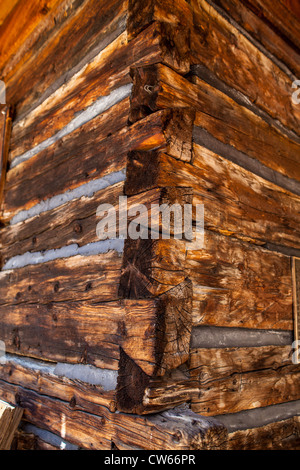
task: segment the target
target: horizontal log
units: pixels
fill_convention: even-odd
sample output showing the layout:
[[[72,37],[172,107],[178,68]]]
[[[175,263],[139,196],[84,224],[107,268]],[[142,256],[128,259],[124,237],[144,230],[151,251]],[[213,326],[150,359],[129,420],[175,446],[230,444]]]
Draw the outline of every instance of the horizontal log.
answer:
[[[116,411],[115,390],[106,390],[100,385],[92,385],[76,379],[70,379],[64,376],[57,376],[53,365],[54,372],[48,365],[52,363],[41,363],[38,368],[33,364],[29,363],[28,358],[20,358],[20,360],[14,360],[13,356],[6,355],[6,360],[1,366],[1,380],[9,384],[19,386],[41,394],[67,402],[72,409],[101,415],[101,407],[105,407],[112,412]]]
[[[9,15],[10,13],[16,5],[18,1],[19,0],[12,0],[9,4],[5,4],[1,6],[0,13],[0,25],[4,24],[3,23]]]
[[[136,117],[164,108],[172,106],[177,108],[190,107],[196,110],[194,125],[204,129],[217,140],[257,160],[267,167],[293,179],[300,181],[300,174],[296,169],[299,165],[299,143],[293,141],[252,111],[239,104],[226,94],[218,90],[196,76],[192,77],[192,83],[164,65],[158,65],[137,69],[133,77],[133,95],[130,115]]]
[[[250,8],[261,16],[264,20],[270,24],[285,38],[289,39],[291,43],[295,45],[299,50],[300,46],[299,31],[300,33],[300,14],[298,1],[292,0],[283,0],[280,2],[275,4],[270,0],[263,1],[261,0],[249,0],[248,4]]]
[[[83,302],[54,302],[46,304],[21,304],[13,306],[2,306],[0,312],[1,340],[5,342],[6,351],[9,352],[57,362],[86,363],[114,370],[118,369],[120,332],[118,326],[124,315],[124,307],[118,302],[111,302],[98,304],[85,301]]]
[[[69,258],[63,258],[36,265],[29,265],[22,268],[11,270],[0,271],[0,305],[11,305],[30,303],[48,304],[50,302],[62,302],[90,300],[96,302],[101,302],[117,300],[118,296],[119,281],[121,273],[122,259],[120,255],[115,251],[109,251],[106,253],[89,256],[73,256]]]
[[[202,63],[218,77],[230,86],[244,94],[259,107],[299,135],[299,107],[291,101],[291,92],[293,79],[289,76],[232,25],[205,0],[192,0],[191,5],[194,16],[194,26],[191,32],[191,64]],[[216,62],[215,57],[220,57]]]
[[[108,238],[115,238],[120,236],[120,229],[124,235],[127,228],[127,221],[130,225],[136,217],[135,210],[143,203],[148,211],[145,221],[145,226],[151,227],[151,215],[156,215],[157,211],[153,209],[156,205],[162,205],[170,192],[168,188],[151,190],[131,197],[127,199],[127,220],[119,217],[119,198],[124,196],[123,191],[124,183],[120,182],[98,191],[90,197],[84,196],[79,199],[75,199],[51,210],[41,213],[22,222],[4,227],[1,231],[0,238],[0,255],[3,265],[8,262],[12,262],[11,258],[31,252],[38,252],[65,247],[74,243],[81,247],[90,243],[98,242],[97,225],[100,219],[97,215],[97,208],[103,204],[110,204],[115,208],[116,220],[116,232],[112,226],[105,232]],[[182,254],[184,249],[183,244],[180,240],[162,240],[158,241],[152,240],[153,244],[157,246],[156,256],[163,262],[165,257],[164,269],[168,271],[169,263],[172,257],[179,258]],[[167,248],[168,242],[175,244],[178,251],[171,253]],[[168,277],[156,269],[156,274],[162,279]],[[161,219],[157,228],[161,231]],[[154,281],[155,275],[153,269],[151,275]],[[174,275],[181,269],[174,269]],[[157,262],[155,267],[159,267]]]
[[[177,368],[167,372],[164,376],[151,379],[146,387],[142,398],[143,414],[155,413],[173,406],[188,402],[192,402],[196,412],[205,413],[211,404],[210,399],[216,401],[211,411],[217,415],[224,413],[236,413],[236,409],[260,409],[259,400],[262,404],[272,400],[272,394],[268,392],[272,380],[277,391],[274,397],[274,402],[280,401],[279,380],[275,384],[275,376],[279,374],[280,363],[282,359],[282,366],[287,373],[288,387],[292,386],[290,382],[291,372],[294,367],[294,376],[297,377],[297,368],[291,364],[291,346],[274,345],[270,346],[218,348],[210,346],[199,348],[195,348],[192,341],[190,358],[188,362]],[[255,381],[255,373],[262,374],[261,369],[263,369],[267,378],[265,392],[263,381],[259,382],[261,391],[257,392],[258,385]],[[293,397],[297,395],[296,386]],[[251,383],[253,382],[253,391],[251,391]],[[248,384],[247,379],[248,373],[250,378]],[[227,402],[230,406],[230,410],[227,409]],[[239,337],[236,332],[236,341]],[[246,423],[247,428],[252,426]]]
[[[7,352],[58,362],[91,364],[101,368],[125,370],[121,375],[126,377],[126,370],[119,362],[119,351],[120,345],[131,357],[131,362],[136,361],[135,367],[143,366],[143,375],[163,374],[165,370],[174,368],[185,362],[188,358],[191,327],[190,310],[191,312],[190,283],[183,283],[155,300],[126,300],[97,303],[97,299],[81,301],[50,301],[46,303],[23,303],[12,305],[3,305],[0,310],[1,340],[4,341]],[[139,323],[134,319],[139,318]]]
[[[35,107],[54,89],[67,81],[71,74],[75,73],[92,59],[121,33],[125,30],[127,2],[122,0],[114,0],[109,4],[100,4],[96,0],[74,1],[65,1],[54,10],[43,16],[43,20],[39,22],[38,27],[28,35],[26,42],[19,41],[16,55],[8,48],[8,63],[4,70],[4,76],[7,88],[9,102],[16,107],[16,112],[18,117],[25,114],[31,109]],[[28,33],[28,25],[37,16],[35,11],[26,24],[25,32]],[[11,40],[12,32],[6,35],[7,40]],[[44,70],[48,70],[45,76]]]
[[[101,416],[74,410],[66,402],[41,395],[21,387],[13,386],[0,381],[1,395],[6,398],[10,398],[11,402],[17,400],[24,409],[24,419],[37,426],[59,435],[66,440],[85,449],[102,450],[111,450],[112,443],[119,449],[125,448],[133,450],[189,450],[223,448],[226,444],[227,431],[218,421],[210,418],[204,418],[188,410],[177,410],[169,411],[149,417],[143,417],[121,413],[111,413],[103,406]],[[193,419],[194,425],[190,425]]]
[[[267,9],[262,1],[260,7],[265,9],[264,15],[255,6],[255,1],[246,5],[236,0],[214,0],[214,3],[219,6],[257,41],[263,45],[268,51],[290,68],[298,77],[300,73],[300,55],[296,45],[297,36],[290,36],[291,42],[284,35],[279,33],[278,28],[280,20],[277,11],[271,22],[265,19],[265,14],[271,14],[272,9],[277,9],[273,2],[268,5]],[[295,28],[295,17],[289,9],[284,9],[284,15],[281,17],[284,18],[283,26],[288,22],[291,27]],[[283,7],[280,5],[278,9]],[[277,25],[274,24],[276,20]]]
[[[123,195],[124,182],[120,182],[98,191],[90,197],[84,197],[78,198],[52,209],[41,213],[24,221],[12,225],[8,225],[1,230],[0,235],[0,253],[2,265],[6,263],[9,259],[27,252],[38,252],[47,250],[56,249],[75,243],[79,246],[83,246],[98,241],[96,230],[97,223],[96,212],[99,205],[104,204],[110,204],[115,205],[117,211],[118,207],[119,197]]]
[[[95,169],[89,168],[88,161],[94,158],[96,152],[106,153],[104,146],[105,139],[112,140],[126,134],[126,124],[130,100],[126,99],[111,108],[63,138],[16,167],[8,171],[4,199],[4,213],[7,199],[9,206],[24,210],[29,208],[42,200],[63,192],[95,178]],[[118,171],[125,167],[125,158],[120,153],[111,158],[111,165],[107,165],[103,154],[102,172],[98,162],[96,177],[100,177],[112,171]],[[27,198],[17,202],[19,189],[25,184],[27,185]],[[80,179],[78,167],[76,171],[76,158],[81,160]],[[82,164],[84,158],[86,171],[82,173]],[[75,178],[78,183],[74,185]],[[68,169],[72,166],[72,172]],[[92,172],[92,178],[88,177]],[[109,137],[110,132],[114,135]],[[55,175],[51,173],[51,168]],[[49,180],[47,184],[45,178]],[[9,212],[13,215],[10,208]],[[63,181],[67,178],[67,182]]]
[[[46,149],[9,171],[7,175],[3,209],[3,219],[9,219],[18,211],[30,208],[39,202],[48,198],[79,186],[84,183],[107,175],[113,172],[124,170],[126,165],[126,156],[128,152],[135,149],[146,150],[153,148],[169,149],[167,135],[164,130],[171,118],[170,113],[164,110],[154,114],[130,126],[121,129],[117,124],[117,130],[110,128],[113,134],[109,135],[108,124],[112,115],[112,110],[104,113]],[[100,120],[106,130],[102,135],[101,130]],[[116,105],[114,112],[118,110],[120,105]],[[26,193],[24,193],[24,185],[26,185]],[[81,172],[83,164],[85,171]],[[119,152],[114,152],[117,147]]]
[[[95,57],[88,66],[84,63],[81,70],[72,77],[65,79],[66,83],[62,82],[61,87],[52,89],[52,94],[21,119],[16,122],[13,129],[10,157],[10,161],[60,131],[81,111],[85,109],[100,97],[106,97],[118,88],[131,83],[130,68],[158,62],[165,62],[175,67],[173,58],[167,52],[172,46],[164,44],[169,36],[175,35],[175,31],[165,31],[165,26],[157,22],[151,25],[136,38],[128,43],[126,31],[124,32]]]
[[[292,418],[277,422],[268,424],[264,426],[243,430],[236,431],[228,434],[228,450],[300,450],[300,426],[299,417]]]
[[[260,244],[271,243],[276,245],[299,249],[299,237],[298,232],[299,220],[299,197],[261,178],[199,145],[193,144],[193,160],[192,164],[175,160],[167,155],[156,152],[134,152],[130,153],[127,167],[128,173],[125,184],[125,194],[133,194],[143,189],[148,190],[154,187],[190,187],[193,192],[193,204],[205,204],[205,225],[208,229],[232,235],[240,239]],[[226,208],[224,213],[224,204]]]
[[[1,53],[0,66],[1,70],[3,70],[8,62],[13,59],[13,57],[18,51],[18,50],[34,31],[45,19],[46,15],[51,15],[57,8],[58,4],[58,0],[50,0],[46,8],[41,8],[41,6],[37,0],[30,0],[25,6],[24,3],[16,2],[10,2],[10,7],[16,6],[12,10],[11,15],[7,14],[4,23],[1,28],[0,37],[4,47],[2,55]],[[68,2],[64,2],[66,7]],[[13,29],[12,25],[16,26]]]
[[[292,287],[290,258],[232,238],[212,232],[206,231],[204,235],[204,247],[200,250],[188,250],[186,259],[185,272],[192,281],[194,295],[193,316],[194,324],[249,328],[293,330],[292,297]]]
[[[248,348],[198,349],[191,350],[190,369],[191,376],[197,377],[199,381],[199,395],[192,398],[192,409],[196,412],[206,415],[216,415],[224,413],[235,413],[245,410],[267,406],[300,399],[299,392],[300,367],[292,363],[291,353],[291,346],[264,346],[266,347]]]
[[[42,142],[48,139],[60,131],[80,113],[90,106],[101,97],[109,101],[109,95],[122,86],[130,83],[129,67],[126,63],[126,58],[128,55],[124,49],[126,41],[126,33],[119,37],[94,59],[88,68],[85,66],[82,71],[76,74],[74,78],[70,78],[68,82],[56,90],[38,106],[34,109],[22,119],[16,122],[13,127],[10,153],[9,157],[10,161],[28,151]],[[97,78],[101,77],[101,89],[98,84],[96,92],[95,76],[98,72]],[[125,63],[120,64],[120,60],[121,50],[125,56]],[[107,63],[108,57],[112,64],[110,68]]]
[[[298,218],[300,201],[299,197],[219,156],[201,146],[194,144],[193,149],[193,155],[194,177],[199,179],[198,187],[194,191],[194,200],[195,204],[204,202],[207,214],[207,227],[216,230],[226,230],[238,238],[253,240],[257,243],[263,243],[268,242],[287,247],[300,248],[298,231],[299,223]],[[222,217],[221,212],[226,203],[226,215]],[[215,221],[212,221],[213,217],[209,212],[215,212]],[[213,194],[216,198],[213,204]]]

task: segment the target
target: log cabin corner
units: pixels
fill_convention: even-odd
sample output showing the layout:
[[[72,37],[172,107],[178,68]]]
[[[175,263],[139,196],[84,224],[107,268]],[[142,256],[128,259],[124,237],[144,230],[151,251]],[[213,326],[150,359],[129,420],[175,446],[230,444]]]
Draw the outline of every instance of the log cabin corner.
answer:
[[[0,400],[24,410],[10,448],[20,450],[78,449],[111,450],[300,450],[300,368],[297,349],[300,338],[300,3],[295,0],[0,0],[0,170],[1,225],[0,230]],[[192,237],[177,231],[174,212],[168,237],[164,237],[164,221],[159,217],[155,237],[146,222],[152,207],[190,207]],[[117,230],[108,223],[105,237],[99,237],[100,206],[107,214],[113,207]],[[197,207],[202,208],[201,241],[194,243],[198,228]],[[142,207],[147,209],[142,223],[136,223]],[[130,224],[140,236],[128,236]],[[123,221],[125,203],[127,219]]]

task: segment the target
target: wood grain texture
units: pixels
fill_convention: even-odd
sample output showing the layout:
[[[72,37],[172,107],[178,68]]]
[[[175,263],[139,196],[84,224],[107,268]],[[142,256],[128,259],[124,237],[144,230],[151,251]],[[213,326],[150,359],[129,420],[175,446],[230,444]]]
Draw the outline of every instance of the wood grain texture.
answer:
[[[69,73],[67,77],[49,88],[52,92],[37,103],[32,110],[28,109],[26,114],[22,115],[14,127],[13,131],[10,161],[60,130],[80,111],[90,105],[101,96],[106,96],[114,90],[123,85],[130,83],[130,68],[160,62],[166,63],[176,68],[176,59],[172,54],[173,48],[169,43],[173,39],[168,39],[170,35],[176,37],[174,28],[156,21],[128,44],[127,31],[121,32],[111,43],[105,44],[104,48],[92,59],[88,65],[84,62],[80,70],[73,74]],[[13,89],[17,91],[16,83]],[[14,100],[9,97],[10,103]],[[165,30],[171,28],[170,32]]]
[[[104,406],[100,416],[71,409],[67,402],[47,397],[24,388],[10,385],[0,380],[1,396],[8,398],[14,403],[16,399],[24,409],[24,419],[37,426],[61,436],[69,442],[86,449],[110,450],[113,442],[118,449],[135,450],[189,450],[223,448],[226,444],[227,431],[218,421],[210,418],[204,418],[188,410],[175,410],[166,412],[148,417],[143,417],[121,413],[111,413]],[[190,426],[193,419],[194,425]]]
[[[97,208],[103,204],[111,204],[115,209],[117,230],[107,228],[106,234],[108,238],[115,238],[120,236],[120,229],[123,234],[127,226],[127,222],[131,223],[138,216],[134,213],[142,202],[149,211],[145,221],[150,227],[151,207],[163,203],[166,191],[156,188],[145,193],[141,193],[127,199],[127,220],[120,218],[119,198],[124,196],[124,183],[120,182],[98,191],[90,197],[83,197],[75,199],[56,208],[42,213],[19,223],[3,227],[0,233],[0,254],[3,264],[13,257],[29,252],[36,252],[60,248],[75,243],[80,247],[100,240],[97,234],[97,225],[101,218],[97,216]],[[169,253],[166,249],[164,255],[170,260]]]
[[[299,44],[297,48],[297,35],[289,39],[277,30],[275,22],[279,20],[279,17],[276,13],[271,22],[266,18],[261,8],[255,8],[254,2],[242,2],[235,0],[214,0],[214,3],[219,6],[232,18],[250,34],[254,39],[260,43],[270,52],[285,64],[299,77],[300,71],[300,65]],[[295,26],[295,16],[287,7],[284,14],[285,22],[289,20],[293,28]],[[265,10],[270,14],[270,8]],[[272,2],[272,9],[276,7]],[[277,8],[285,8],[280,5]]]
[[[116,109],[107,111],[33,157],[10,170],[7,174],[3,212],[4,219],[8,219],[20,210],[28,209],[37,203],[53,196],[114,172],[126,169],[126,153],[135,149],[145,150],[155,148],[168,149],[168,143],[164,131],[168,114],[165,110],[158,112],[131,126],[122,127],[122,119],[116,114],[121,105],[116,105]],[[113,115],[117,128],[114,132],[113,122],[109,120]],[[123,116],[125,119],[126,113],[125,109]],[[26,193],[24,193],[24,184],[26,188]],[[81,170],[84,164],[84,172]],[[103,126],[101,133],[101,122]]]
[[[95,414],[101,414],[102,405],[112,412],[116,411],[115,390],[105,390],[99,385],[91,385],[75,379],[70,379],[64,376],[59,376],[51,372],[47,368],[48,363],[44,363],[45,367],[39,369],[29,368],[26,363],[26,357],[23,364],[15,361],[7,356],[5,363],[1,365],[1,380],[9,384],[26,388],[41,394],[67,402],[73,410],[80,410]]]
[[[187,2],[179,0],[159,0],[147,1],[135,0],[130,0],[129,4],[128,31],[130,36],[134,37],[138,34],[153,21],[158,21],[167,23],[176,26],[188,26],[192,20],[192,13]]]
[[[123,195],[124,182],[120,182],[106,188],[98,191],[92,197],[81,197],[60,206],[54,209],[41,213],[22,222],[4,227],[0,231],[0,254],[2,265],[6,263],[12,257],[23,254],[27,252],[36,252],[60,248],[75,243],[79,246],[81,246],[98,241],[96,230],[98,219],[96,216],[96,212],[99,205],[106,203],[114,205],[118,211],[119,197]]]
[[[291,346],[264,346],[266,347],[248,348],[201,349],[191,350],[190,371],[191,375],[198,378],[199,393],[196,398],[195,394],[192,399],[192,409],[200,414],[209,415],[215,415],[225,413],[234,413],[244,410],[267,406],[299,399],[299,390],[300,368],[291,362]]]
[[[268,242],[287,247],[299,248],[298,220],[300,200],[299,196],[295,195],[219,156],[201,146],[194,144],[193,149],[193,177],[198,180],[198,188],[190,183],[194,190],[194,203],[204,203],[206,208],[206,226],[217,231],[227,231],[238,238],[252,241],[259,244]]]
[[[118,301],[106,303],[95,303],[86,301],[82,302],[51,302],[47,304],[20,304],[13,307],[4,305],[0,310],[1,336],[6,345],[6,351],[42,359],[59,362],[82,363],[88,363],[96,366],[115,370],[118,368],[119,350],[118,344],[120,337],[119,325],[124,315],[124,306]]]
[[[59,0],[53,0],[47,1],[47,4],[42,4],[37,0],[27,0],[23,2],[19,1],[16,6],[12,9],[11,14],[7,16],[0,29],[0,39],[3,46],[0,62],[0,69],[3,70],[4,66],[34,31],[38,26],[51,11],[55,10],[59,3]],[[1,2],[5,4],[10,3],[10,7],[17,3],[14,1],[12,2]],[[5,6],[3,4],[2,11]]]
[[[300,428],[299,417],[292,418],[273,423],[260,427],[232,432],[228,434],[228,450],[300,450],[300,440],[299,436],[300,432]]]
[[[4,24],[3,23],[8,17],[11,13],[14,8],[18,2],[20,0],[13,0],[8,3],[9,2],[2,2],[0,10],[0,25]]]
[[[275,3],[269,0],[264,1],[260,0],[249,0],[248,3],[249,7],[265,21],[272,25],[282,34],[282,36],[289,39],[291,43],[300,49],[300,41],[299,37],[300,31],[300,16],[299,5],[296,0],[282,0]]]
[[[238,150],[259,161],[265,166],[296,180],[300,181],[299,164],[300,146],[246,107],[242,106],[226,94],[218,90],[196,76],[192,77],[192,83],[164,65],[159,64],[152,66],[146,67],[136,71],[133,78],[133,94],[131,110],[131,116],[142,116],[150,112],[169,107],[184,108],[188,107],[196,111],[194,125],[204,129],[217,140]],[[291,87],[289,98],[291,100]]]
[[[29,265],[22,268],[9,270],[0,272],[0,305],[12,305],[28,303],[48,304],[50,302],[63,302],[82,300],[91,300],[97,302],[109,301],[118,299],[119,280],[121,275],[122,257],[116,251],[108,251],[107,253],[89,256],[73,256],[69,258],[63,258],[35,265]]]
[[[2,73],[7,86],[9,102],[16,107],[16,113],[18,117],[24,116],[28,111],[39,104],[51,89],[56,89],[57,85],[62,85],[67,79],[71,70],[78,72],[78,64],[85,65],[115,37],[115,31],[120,31],[120,23],[124,22],[127,1],[115,0],[109,4],[92,0],[70,0],[59,3],[52,15],[49,11],[44,20],[39,22],[36,28],[31,35],[27,35],[27,41],[20,42],[21,46],[16,57],[8,63]],[[34,12],[29,19],[29,25],[36,16]],[[26,34],[29,28],[24,28]],[[18,29],[14,32],[18,35]],[[121,26],[121,31],[125,28]]]
[[[292,84],[293,80],[287,75],[243,35],[204,0],[192,0],[191,5],[194,16],[194,27],[191,33],[191,60],[193,64],[202,63],[223,81],[245,95],[253,102],[284,125],[299,134],[299,106],[292,103],[291,96]]]
[[[158,318],[163,307],[154,300],[120,300],[105,302],[97,302],[96,298],[82,301],[54,301],[46,303],[23,303],[12,306],[3,304],[0,311],[1,337],[5,343],[7,352],[33,357],[39,359],[57,362],[78,363],[91,364],[97,367],[118,370],[119,364],[119,349],[128,333],[127,346],[129,350],[136,351],[128,345],[139,344],[140,338],[145,337],[145,367],[154,363],[159,353],[158,365],[162,366],[163,362],[161,358],[164,353],[164,364],[186,360],[190,331],[184,328],[184,323],[179,323],[174,333],[170,327],[169,323],[176,318],[172,310],[171,292],[169,296],[168,316],[161,316],[163,328],[162,334],[165,339],[168,334],[182,338],[175,344],[166,344],[165,340],[160,346],[159,339],[153,333],[150,320]],[[126,319],[132,319],[134,315],[143,319],[140,324],[127,323]],[[166,300],[162,297],[161,304]]]
[[[190,35],[189,26],[192,21],[192,12],[187,2],[179,0],[145,0],[129,0],[127,29],[129,39],[135,38],[140,33],[151,23],[156,22],[161,23],[162,39],[162,48],[164,52],[164,63],[168,63],[172,67],[181,73],[185,73],[189,71],[190,63]]]
[[[204,235],[204,247],[199,251],[187,251],[186,268],[186,273],[193,282],[193,318],[194,324],[200,324],[249,328],[293,330],[291,269],[289,257],[265,250],[260,247],[236,240],[230,237],[207,231]]]
[[[188,360],[191,334],[191,285],[190,281],[185,281],[152,301],[157,308],[152,311],[141,312],[140,316],[133,310],[128,311],[125,318],[124,333],[122,338],[117,392],[117,406],[121,411],[141,414],[153,411],[152,404],[143,399],[148,392],[144,390],[154,382],[157,376],[163,376],[169,371],[182,365]],[[160,408],[165,409],[165,404],[161,403]]]
[[[193,143],[192,163],[178,161],[165,154],[158,152],[130,152],[127,166],[128,172],[125,184],[125,190],[127,194],[138,192],[143,188],[149,190],[154,187],[165,187],[190,188],[193,193],[193,205],[204,204],[205,208],[205,226],[209,229],[257,244],[271,243],[281,246],[299,249],[299,197],[225,159],[202,146]]]

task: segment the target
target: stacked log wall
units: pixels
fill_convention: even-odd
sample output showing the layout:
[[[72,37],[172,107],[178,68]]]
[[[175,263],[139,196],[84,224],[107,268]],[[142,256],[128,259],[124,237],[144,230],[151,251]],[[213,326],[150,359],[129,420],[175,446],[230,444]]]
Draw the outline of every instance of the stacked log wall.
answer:
[[[59,448],[59,440],[44,441],[39,435],[41,429],[77,448],[106,449],[299,448],[300,366],[292,363],[293,315],[292,256],[300,257],[299,234],[300,202],[300,157],[299,106],[292,102],[292,84],[300,67],[296,20],[292,34],[277,23],[272,5],[261,16],[256,13],[262,2],[186,0],[147,2],[117,0],[107,5],[92,0],[52,2],[41,21],[40,13],[31,14],[30,27],[22,30],[22,43],[8,36],[0,64],[7,91],[7,102],[13,107],[14,115],[2,205],[0,296],[1,340],[6,343],[7,361],[1,366],[0,393],[4,400],[24,407],[24,421],[14,444],[15,448]],[[106,202],[118,208],[119,196],[127,195],[129,205],[161,203],[204,204],[204,245],[195,251],[188,240],[97,240],[97,206]],[[21,2],[11,12],[0,35],[22,14]],[[98,378],[96,384],[85,382],[82,371],[87,369]],[[76,375],[67,376],[56,373],[62,367]],[[297,14],[289,9],[290,19]]]

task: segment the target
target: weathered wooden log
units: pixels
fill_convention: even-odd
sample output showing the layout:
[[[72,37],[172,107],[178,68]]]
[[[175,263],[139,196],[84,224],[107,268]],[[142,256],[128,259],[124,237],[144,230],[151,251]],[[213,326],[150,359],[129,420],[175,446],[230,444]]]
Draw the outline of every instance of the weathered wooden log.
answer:
[[[4,70],[4,78],[7,85],[8,97],[10,103],[16,106],[17,117],[23,115],[43,101],[51,92],[68,80],[70,73],[74,74],[125,30],[127,3],[122,0],[114,0],[108,5],[99,6],[99,2],[95,0],[76,1],[68,0],[63,2],[51,1],[48,8],[41,16],[40,9],[36,6],[37,2],[33,0],[29,8],[25,7],[25,14],[21,11],[24,7],[20,6],[3,30],[4,42],[7,53],[2,57],[6,62]],[[42,17],[45,21],[39,21],[38,27],[34,30],[34,22]],[[18,23],[18,27],[11,28],[11,25]],[[58,8],[53,8],[55,3]],[[23,28],[23,20],[26,26]]]
[[[1,6],[0,13],[0,24],[2,25],[3,23],[9,15],[14,8],[17,2],[17,0],[13,0],[8,4],[3,4],[5,5]]]
[[[129,39],[136,37],[145,28],[150,24],[157,21],[161,24],[162,40],[163,62],[178,70],[181,73],[188,73],[190,66],[190,25],[192,21],[192,13],[188,4],[179,0],[172,1],[168,0],[129,0],[127,30]]]
[[[10,258],[29,252],[36,252],[60,248],[68,245],[74,243],[81,246],[98,241],[96,230],[97,223],[99,219],[96,216],[98,206],[102,204],[110,204],[116,206],[116,213],[118,210],[119,199],[123,194],[124,183],[122,181],[106,188],[97,191],[89,197],[85,197],[77,198],[53,209],[45,211],[18,223],[4,227],[0,233],[0,253],[2,265],[6,263]],[[149,199],[153,201],[153,196],[149,195]]]
[[[144,398],[148,394],[145,390],[151,383],[153,377],[162,376],[167,372],[183,364],[188,360],[191,329],[191,285],[190,281],[185,281],[154,300],[158,309],[150,315],[138,317],[136,312],[132,309],[126,314],[121,345],[117,397],[117,408],[123,411],[141,414],[151,412],[151,403],[149,409]]]
[[[205,324],[218,326],[250,328],[293,330],[292,297],[292,287],[290,258],[230,237],[207,231],[204,235],[204,245],[201,250],[188,250],[185,267],[187,276],[193,281],[193,318],[194,324]]]
[[[299,50],[297,50],[298,35],[291,35],[291,29],[287,27],[286,31],[290,36],[291,41],[286,40],[285,33],[278,34],[280,28],[285,28],[288,23],[293,30],[298,20],[291,10],[270,2],[266,8],[265,3],[254,1],[245,3],[237,0],[214,0],[214,3],[219,6],[258,42],[262,44],[268,51],[289,67],[298,77],[300,73],[300,59]],[[281,12],[277,11],[271,21],[266,18],[265,14],[272,15],[272,10],[284,8],[284,15],[285,21],[280,24],[278,20]],[[263,8],[266,11],[262,12]],[[298,42],[298,48],[300,45]]]
[[[177,409],[146,417],[120,413],[110,413],[107,408],[102,407],[101,416],[72,409],[67,402],[50,398],[38,393],[0,381],[1,396],[8,398],[13,402],[17,401],[24,410],[24,419],[36,425],[59,435],[71,443],[76,444],[85,449],[95,449],[110,450],[113,442],[118,449],[175,450],[181,450],[218,449],[226,447],[227,431],[225,427],[216,420],[211,418],[204,418],[186,409]],[[47,411],[47,421],[44,416]]]
[[[172,57],[174,48],[165,44],[168,33],[173,39],[179,36],[173,26],[155,22],[144,31],[134,40],[128,43],[126,31],[124,32],[96,56],[92,60],[88,67],[83,66],[81,70],[72,77],[68,77],[67,83],[56,84],[51,95],[46,97],[43,101],[14,125],[11,144],[10,161],[58,132],[72,120],[78,112],[83,111],[101,97],[109,99],[110,94],[117,94],[119,87],[131,84],[130,67],[136,67],[158,62],[165,63],[176,69],[178,60]],[[171,29],[166,33],[165,28]]]
[[[126,156],[128,152],[135,149],[146,150],[153,148],[161,148],[172,154],[172,142],[169,146],[168,135],[168,124],[171,119],[169,110],[160,111],[128,127],[120,128],[118,124],[116,132],[110,127],[113,133],[109,135],[107,123],[103,125],[106,130],[103,135],[97,125],[97,121],[105,122],[105,118],[110,118],[112,109],[94,120],[89,122],[65,137],[62,144],[61,140],[31,158],[10,170],[7,175],[3,213],[4,220],[10,218],[17,212],[31,207],[41,201],[79,186],[84,183],[107,175],[113,172],[124,170],[126,165]],[[26,185],[26,194],[22,189]],[[85,171],[81,172],[83,164]],[[117,147],[119,152],[114,152]]]
[[[263,1],[261,0],[249,0],[247,3],[249,7],[267,22],[272,25],[278,35],[281,34],[286,40],[289,39],[291,43],[300,48],[300,41],[299,37],[300,25],[300,16],[299,5],[297,1],[289,0],[283,0],[279,3],[274,3],[270,0]]]
[[[194,125],[205,130],[216,139],[229,146],[234,148],[259,161],[265,166],[296,180],[300,181],[300,174],[296,169],[299,164],[299,143],[290,139],[276,128],[271,126],[260,117],[238,103],[224,93],[216,89],[196,76],[192,78],[193,84],[168,67],[160,64],[138,69],[133,72],[133,81],[132,102],[130,114],[133,120],[160,109],[172,106],[176,108],[189,107],[196,110]],[[278,150],[274,155],[273,148]]]
[[[156,187],[190,187],[193,191],[193,199],[194,213],[196,204],[204,204],[205,216],[205,226],[214,231],[232,235],[238,238],[258,244],[272,243],[276,245],[299,249],[299,197],[232,163],[201,146],[194,144],[192,164],[182,162],[156,151],[150,152],[132,151],[128,157],[128,175],[125,182],[125,188],[126,194],[133,194]]]
[[[292,84],[294,79],[289,76],[223,17],[206,0],[192,0],[190,4],[194,14],[194,25],[191,31],[191,64],[202,63],[228,85],[245,95],[258,106],[276,119],[299,135],[299,106],[293,103],[291,96]]]
[[[16,430],[20,422],[23,412],[22,408],[13,406],[1,400],[0,403],[0,450],[9,450]]]
[[[12,305],[30,303],[48,304],[50,302],[63,302],[82,300],[90,300],[96,302],[110,301],[118,299],[119,278],[121,273],[122,259],[120,255],[115,251],[111,250],[106,253],[88,256],[74,256],[67,258],[62,258],[47,262],[35,265],[30,265],[17,269],[7,270],[0,272],[0,304]]]
[[[6,383],[22,387],[34,391],[43,395],[58,399],[68,403],[72,409],[84,411],[95,414],[101,414],[101,407],[105,407],[112,412],[116,412],[115,389],[107,390],[104,386],[98,385],[94,385],[75,379],[71,379],[61,375],[57,375],[55,371],[56,363],[46,362],[41,363],[17,356],[11,356],[7,354],[5,362],[1,366],[1,379]],[[104,378],[107,371],[103,370]],[[105,386],[105,380],[103,382]]]
[[[291,346],[264,346],[266,347],[210,349],[196,349],[191,351],[190,372],[192,377],[198,378],[199,393],[192,396],[192,409],[200,414],[209,415],[216,415],[224,413],[234,413],[244,410],[262,407],[300,399],[299,391],[300,367],[292,363]]]
[[[4,227],[0,234],[0,251],[3,265],[8,262],[13,263],[11,258],[31,252],[36,252],[61,248],[75,243],[80,247],[88,244],[98,242],[103,234],[97,232],[97,225],[101,218],[97,216],[97,209],[103,204],[110,204],[115,210],[116,227],[107,224],[104,236],[111,239],[116,239],[127,231],[127,222],[134,224],[137,216],[139,206],[142,202],[148,212],[143,218],[139,219],[141,224],[151,229],[151,218],[158,219],[157,231],[161,231],[164,226],[158,211],[159,206],[164,203],[167,194],[173,192],[175,197],[178,192],[167,188],[151,190],[145,193],[141,193],[127,199],[127,218],[120,214],[120,200],[122,202],[124,183],[120,182],[98,191],[89,197],[82,196],[51,210],[46,211],[15,224]],[[170,253],[166,248],[160,256],[166,257],[166,264],[175,253]],[[171,216],[170,233],[174,233],[174,223]],[[167,243],[167,240],[159,242],[159,248],[163,249],[163,245]],[[174,241],[178,251],[180,244],[180,240]],[[185,192],[188,199],[188,188]]]
[[[300,428],[299,417],[292,418],[268,424],[264,426],[243,430],[228,433],[228,450],[300,450]]]
[[[6,351],[37,358],[61,362],[80,363],[86,363],[114,370],[118,369],[119,353],[119,347],[122,337],[122,330],[125,308],[133,308],[138,313],[141,309],[146,311],[154,309],[156,312],[156,307],[152,300],[133,301],[127,300],[125,304],[121,301],[99,303],[86,301],[78,302],[51,302],[47,304],[21,304],[13,306],[3,306],[0,313],[1,337],[6,345]]]

